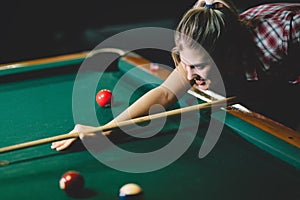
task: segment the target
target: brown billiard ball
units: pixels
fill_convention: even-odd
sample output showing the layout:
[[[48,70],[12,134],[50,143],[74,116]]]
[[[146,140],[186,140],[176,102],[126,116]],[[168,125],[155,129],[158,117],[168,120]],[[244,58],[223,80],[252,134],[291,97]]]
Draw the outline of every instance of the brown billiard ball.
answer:
[[[59,182],[60,189],[64,190],[67,193],[71,194],[78,193],[84,189],[84,177],[79,172],[75,171],[69,171],[65,173],[64,173],[61,178]]]
[[[113,95],[112,97],[112,92],[110,90],[106,89],[103,89],[99,91],[96,95],[96,101],[99,106],[104,107],[110,107],[111,105],[112,99]]]

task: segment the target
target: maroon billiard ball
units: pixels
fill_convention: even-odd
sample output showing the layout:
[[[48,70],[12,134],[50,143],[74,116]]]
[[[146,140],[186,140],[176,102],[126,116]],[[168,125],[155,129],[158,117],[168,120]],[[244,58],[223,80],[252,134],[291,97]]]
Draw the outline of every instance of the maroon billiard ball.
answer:
[[[81,173],[80,173],[76,171],[67,171],[67,172],[63,174],[59,182],[60,189],[64,190],[67,193],[71,194],[78,193],[84,189],[84,178]]]
[[[112,92],[110,90],[106,89],[103,89],[99,91],[96,96],[96,101],[99,106],[104,107],[110,107],[112,102],[112,97],[113,99]]]

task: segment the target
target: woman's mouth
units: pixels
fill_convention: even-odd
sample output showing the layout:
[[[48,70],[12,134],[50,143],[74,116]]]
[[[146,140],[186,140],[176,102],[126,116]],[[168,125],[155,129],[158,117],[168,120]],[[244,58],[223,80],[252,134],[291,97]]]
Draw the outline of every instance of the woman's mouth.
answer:
[[[202,85],[202,86],[206,85],[206,80],[200,77],[195,77],[194,80],[197,85]]]
[[[205,85],[206,84],[205,80],[195,80],[195,83],[198,85]]]
[[[199,86],[199,88],[203,90],[207,90],[209,87],[210,83],[211,82],[201,77],[196,77],[195,79],[194,77],[195,84]]]

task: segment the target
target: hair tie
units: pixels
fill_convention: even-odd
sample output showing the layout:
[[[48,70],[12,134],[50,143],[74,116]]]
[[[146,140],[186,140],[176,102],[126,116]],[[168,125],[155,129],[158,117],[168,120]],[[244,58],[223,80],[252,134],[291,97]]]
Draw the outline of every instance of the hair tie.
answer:
[[[205,4],[204,7],[209,9],[213,9],[213,5],[211,4]]]

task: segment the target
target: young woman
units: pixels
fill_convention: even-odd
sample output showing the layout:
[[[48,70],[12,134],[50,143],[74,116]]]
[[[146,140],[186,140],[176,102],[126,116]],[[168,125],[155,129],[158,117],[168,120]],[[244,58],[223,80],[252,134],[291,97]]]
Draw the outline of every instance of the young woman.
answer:
[[[176,102],[192,85],[196,84],[200,88],[204,90],[217,88],[218,82],[223,81],[228,96],[236,95],[248,102],[255,104],[261,100],[261,96],[269,84],[265,83],[273,83],[269,80],[282,82],[286,81],[290,73],[296,71],[296,67],[287,66],[278,73],[277,70],[288,58],[289,54],[295,54],[300,43],[300,4],[273,4],[263,5],[250,9],[239,16],[237,11],[230,1],[207,0],[197,2],[194,7],[185,14],[179,24],[175,36],[175,42],[176,46],[173,51],[173,57],[176,67],[175,69],[163,84],[147,93],[129,107],[122,113],[109,123],[127,120],[148,114],[149,109],[156,104],[162,105],[166,108]],[[62,150],[68,147],[76,139],[70,139],[52,143],[51,149]],[[204,48],[216,64],[223,80],[217,80],[214,75],[215,71],[214,65],[202,48],[199,48],[199,44]],[[80,132],[90,127],[81,125],[76,125],[73,131]],[[254,84],[254,88],[260,88],[262,92],[254,91],[250,91]],[[79,138],[83,139],[87,136],[81,134]],[[268,32],[263,28],[269,26]],[[104,135],[108,135],[112,132],[105,132]],[[281,45],[273,45],[276,41]],[[277,74],[281,74],[280,78]]]
[[[178,53],[174,56],[179,61],[182,49],[186,48],[186,36],[191,37],[204,47],[216,63],[221,74],[226,88],[227,96],[236,95],[240,97],[242,102],[250,108],[277,120],[282,122],[287,125],[295,127],[297,123],[296,118],[299,118],[299,108],[295,107],[300,99],[299,94],[299,83],[300,68],[299,64],[300,36],[300,3],[296,4],[286,3],[282,4],[278,3],[261,5],[251,8],[239,15],[233,5],[230,1],[207,1],[198,1],[193,9],[189,10],[184,16],[178,26],[177,31],[181,33],[175,36],[176,46]],[[283,103],[283,108],[277,105]],[[283,113],[288,113],[289,117]],[[284,103],[288,100],[288,104]]]

